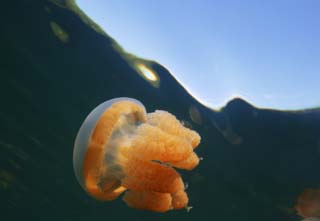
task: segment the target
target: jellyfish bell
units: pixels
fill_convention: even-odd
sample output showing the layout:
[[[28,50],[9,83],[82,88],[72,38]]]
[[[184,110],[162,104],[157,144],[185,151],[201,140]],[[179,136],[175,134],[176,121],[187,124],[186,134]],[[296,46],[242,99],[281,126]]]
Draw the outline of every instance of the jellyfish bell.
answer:
[[[299,195],[295,208],[299,216],[306,218],[305,220],[311,221],[312,220],[320,221],[320,189],[312,188],[307,188]]]
[[[109,196],[101,196],[97,190],[92,185],[90,177],[92,175],[94,176],[93,172],[87,170],[93,169],[98,166],[99,168],[102,159],[96,154],[97,150],[102,155],[102,146],[95,146],[93,138],[98,139],[99,134],[96,133],[100,130],[95,127],[100,126],[102,126],[103,121],[101,121],[99,126],[98,123],[104,113],[105,118],[111,117],[109,118],[115,117],[112,112],[107,112],[114,104],[118,104],[118,108],[123,110],[119,113],[118,117],[120,122],[124,123],[124,118],[130,118],[129,113],[135,113],[137,123],[145,121],[146,111],[142,103],[135,99],[124,97],[120,98],[115,98],[107,101],[101,104],[94,109],[86,118],[82,124],[76,137],[74,148],[73,159],[73,165],[75,174],[78,181],[84,190],[88,192],[88,194],[98,199],[103,199]],[[103,134],[106,141],[111,135],[113,131],[108,131],[107,134]],[[106,142],[100,141],[102,145]],[[94,135],[94,128],[97,131]],[[122,108],[122,106],[127,106],[127,108]],[[109,122],[114,124],[116,122]],[[94,171],[95,173],[98,171]]]
[[[187,207],[188,197],[184,190],[184,184],[180,175],[173,167],[190,170],[198,165],[199,159],[193,150],[200,142],[200,137],[196,132],[184,127],[173,115],[165,111],[158,111],[148,114],[140,101],[130,98],[117,98],[105,102],[94,109],[85,120],[80,128],[75,141],[73,157],[74,172],[78,181],[84,190],[92,197],[103,201],[115,199],[126,190],[123,199],[130,207],[160,212]]]

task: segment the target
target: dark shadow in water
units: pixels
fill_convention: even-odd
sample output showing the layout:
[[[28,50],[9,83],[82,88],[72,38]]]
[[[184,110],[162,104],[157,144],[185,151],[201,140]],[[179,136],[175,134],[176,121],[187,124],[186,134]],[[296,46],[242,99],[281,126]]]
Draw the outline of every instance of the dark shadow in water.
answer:
[[[186,92],[163,66],[155,62],[145,61],[125,55],[108,36],[100,34],[87,25],[71,10],[59,6],[49,1],[41,0],[12,0],[1,3],[1,16],[0,117],[0,220],[7,220],[198,220],[256,220],[265,221],[300,220],[293,208],[297,197],[305,188],[320,188],[320,112],[316,109],[308,111],[292,112],[259,109],[240,99],[231,100],[221,111],[213,111],[202,105]],[[189,185],[188,192],[193,208],[190,213],[183,211],[177,211],[160,214],[130,209],[120,200],[102,203],[94,200],[86,195],[75,179],[72,166],[73,143],[78,130],[86,115],[97,105],[109,99],[122,96],[133,97],[144,103],[149,112],[158,109],[167,110],[201,134],[202,142],[197,152],[204,159],[194,171],[183,174],[184,179]],[[135,67],[136,62],[142,63],[155,72],[160,81],[154,84],[142,76]]]

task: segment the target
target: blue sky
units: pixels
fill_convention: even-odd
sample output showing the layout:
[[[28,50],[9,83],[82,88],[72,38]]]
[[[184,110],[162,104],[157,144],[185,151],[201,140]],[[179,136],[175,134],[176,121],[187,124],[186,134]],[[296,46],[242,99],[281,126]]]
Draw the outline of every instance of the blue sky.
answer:
[[[78,4],[83,11],[96,22],[127,51],[141,57],[155,60],[168,68],[171,72],[192,94],[206,105],[216,108],[222,106],[233,97],[238,96],[243,97],[255,106],[282,109],[300,109],[320,106],[320,1],[316,0],[165,0],[158,1],[141,0],[77,0]]]

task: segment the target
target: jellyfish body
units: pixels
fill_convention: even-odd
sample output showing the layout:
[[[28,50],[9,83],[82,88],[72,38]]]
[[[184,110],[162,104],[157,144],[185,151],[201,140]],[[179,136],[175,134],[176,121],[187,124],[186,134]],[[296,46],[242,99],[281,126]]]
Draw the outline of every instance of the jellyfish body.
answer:
[[[297,200],[297,203],[295,207],[299,215],[307,219],[304,220],[318,220],[320,221],[320,189],[316,189],[308,188],[303,191],[299,196]]]
[[[123,199],[130,207],[160,212],[164,212],[173,209],[185,208],[188,203],[188,197],[184,189],[184,184],[180,175],[174,168],[191,170],[198,165],[199,159],[194,150],[200,142],[200,137],[196,132],[184,127],[173,115],[165,111],[158,111],[147,114],[142,103],[132,98],[116,98],[103,103],[93,110],[84,121],[77,135],[74,148],[73,161],[75,175],[82,188],[92,197],[104,201],[116,199],[121,193],[125,192]]]
[[[314,217],[308,217],[308,218],[301,220],[304,221],[320,221],[320,218]]]

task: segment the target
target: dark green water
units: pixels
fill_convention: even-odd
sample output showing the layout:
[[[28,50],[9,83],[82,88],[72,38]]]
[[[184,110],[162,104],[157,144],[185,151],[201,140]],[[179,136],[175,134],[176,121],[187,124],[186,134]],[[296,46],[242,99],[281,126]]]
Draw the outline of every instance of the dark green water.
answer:
[[[155,62],[146,61],[127,55],[117,47],[112,39],[95,31],[80,18],[75,12],[63,7],[63,1],[57,1],[61,6],[45,0],[12,0],[1,3],[0,130],[0,220],[128,220],[132,221],[151,220],[178,220],[269,221],[300,220],[293,208],[297,197],[306,187],[320,188],[320,109],[306,111],[286,112],[259,109],[240,99],[231,100],[221,111],[213,111],[202,105],[185,91],[163,66]],[[205,158],[193,172],[182,172],[184,180],[189,184],[188,193],[193,208],[189,214],[185,211],[174,211],[162,214],[130,209],[120,200],[102,203],[95,200],[86,195],[77,182],[73,172],[72,163],[73,143],[78,130],[86,115],[97,105],[109,99],[123,96],[135,98],[143,102],[149,112],[159,109],[168,110],[202,135],[202,141],[197,151],[198,155]],[[157,74],[159,78],[157,86],[144,79],[134,66],[137,62],[145,64]]]

